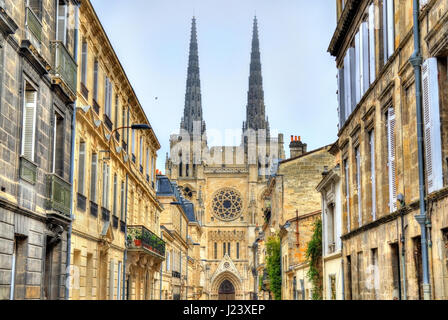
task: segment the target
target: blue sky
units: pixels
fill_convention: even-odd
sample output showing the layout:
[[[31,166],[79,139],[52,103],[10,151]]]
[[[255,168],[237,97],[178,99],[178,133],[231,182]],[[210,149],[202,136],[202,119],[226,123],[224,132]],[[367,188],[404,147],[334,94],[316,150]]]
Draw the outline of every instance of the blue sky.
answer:
[[[332,143],[337,140],[337,86],[335,61],[327,51],[328,46],[336,24],[335,1],[331,0],[219,0],[91,0],[97,13],[151,123],[162,146],[158,156],[158,168],[164,171],[165,155],[169,150],[169,135],[178,132],[183,112],[191,21],[193,13],[197,20],[204,120],[210,130],[241,129],[246,112],[252,28],[254,13],[258,17],[266,110],[272,129],[285,134],[285,148],[288,155],[289,135],[300,135],[310,150]]]

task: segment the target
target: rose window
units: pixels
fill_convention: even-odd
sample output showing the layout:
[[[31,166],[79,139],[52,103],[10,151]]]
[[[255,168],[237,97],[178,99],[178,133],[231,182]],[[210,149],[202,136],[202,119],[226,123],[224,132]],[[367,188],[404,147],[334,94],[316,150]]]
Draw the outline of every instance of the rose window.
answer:
[[[242,211],[242,203],[241,196],[238,191],[231,189],[222,189],[215,194],[213,198],[212,205],[212,209],[215,216],[221,220],[230,221],[237,219],[241,215]]]

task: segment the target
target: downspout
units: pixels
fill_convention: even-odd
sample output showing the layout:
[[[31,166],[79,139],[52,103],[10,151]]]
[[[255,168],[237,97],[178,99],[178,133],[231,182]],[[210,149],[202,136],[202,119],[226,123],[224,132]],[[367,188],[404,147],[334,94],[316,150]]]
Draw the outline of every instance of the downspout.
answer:
[[[410,62],[414,68],[415,80],[417,124],[418,150],[419,183],[419,192],[420,214],[415,216],[416,220],[420,224],[421,232],[422,267],[423,269],[423,284],[424,300],[431,300],[431,286],[429,280],[430,276],[429,272],[428,261],[427,235],[426,224],[428,223],[426,213],[425,192],[426,194],[425,185],[424,160],[423,151],[424,153],[422,107],[422,75],[421,71],[422,59],[420,48],[420,31],[419,12],[420,4],[419,0],[413,0],[413,26],[414,46],[415,50],[410,58]]]
[[[74,189],[73,185],[74,179],[74,157],[75,153],[76,133],[76,116],[77,100],[76,97],[73,106],[73,112],[71,128],[72,135],[71,144],[71,151],[70,174],[71,193],[70,206],[70,221],[67,238],[67,247],[66,270],[66,277],[65,296],[65,300],[69,300],[69,290],[70,284],[67,280],[71,279],[70,273],[71,261],[71,246],[72,224],[74,215],[73,212],[74,208],[73,204],[74,200]],[[78,58],[79,15],[79,9],[80,3],[76,1],[75,8],[75,18],[74,41],[74,55],[76,62]]]
[[[163,263],[161,263],[160,270],[160,281],[159,296],[159,300],[162,300],[162,287],[163,281],[162,283],[163,271]],[[161,232],[161,238],[163,241],[163,232]],[[165,256],[166,258],[166,254],[165,252]]]

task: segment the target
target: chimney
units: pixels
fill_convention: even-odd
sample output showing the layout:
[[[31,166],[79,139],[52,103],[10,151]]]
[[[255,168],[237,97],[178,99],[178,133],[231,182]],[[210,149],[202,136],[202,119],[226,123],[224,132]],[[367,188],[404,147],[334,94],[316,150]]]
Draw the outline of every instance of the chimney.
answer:
[[[302,143],[301,138],[300,136],[291,136],[291,142],[289,146],[290,148],[290,158],[294,158],[302,155],[306,153],[307,151],[307,144]]]

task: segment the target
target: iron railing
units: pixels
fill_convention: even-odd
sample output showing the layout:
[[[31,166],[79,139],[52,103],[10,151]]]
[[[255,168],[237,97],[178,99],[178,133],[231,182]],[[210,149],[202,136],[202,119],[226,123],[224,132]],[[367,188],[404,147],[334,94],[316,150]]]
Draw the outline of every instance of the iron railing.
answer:
[[[149,251],[158,255],[164,258],[165,256],[165,241],[164,241],[152,232],[146,228],[142,226],[128,226],[127,245],[129,249],[143,249]]]
[[[77,195],[77,208],[82,211],[85,211],[86,209],[86,202],[87,198],[83,195],[79,193]]]
[[[47,176],[48,204],[47,209],[51,210],[55,210],[63,214],[68,217],[70,217],[70,209],[71,185],[55,174],[49,174]]]
[[[40,20],[31,8],[27,7],[26,10],[26,24],[28,32],[31,33],[32,37],[31,41],[36,41],[35,45],[40,46],[42,39],[42,24]]]
[[[95,217],[98,217],[98,204],[94,203],[96,202],[90,201],[90,214]]]
[[[54,63],[52,72],[54,76],[60,78],[68,87],[75,96],[77,88],[77,66],[76,62],[66,48],[62,41],[52,41],[51,44],[52,55],[54,60],[53,63]]]
[[[103,207],[101,209],[101,216],[102,220],[106,222],[109,221],[110,221],[110,211],[107,209]]]
[[[37,174],[37,167],[35,164],[23,157],[21,157],[20,160],[20,178],[32,184],[36,184]]]

